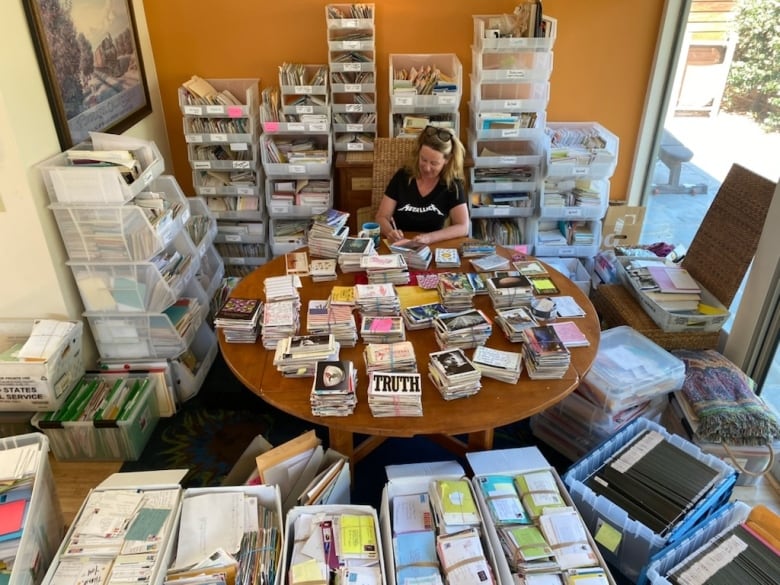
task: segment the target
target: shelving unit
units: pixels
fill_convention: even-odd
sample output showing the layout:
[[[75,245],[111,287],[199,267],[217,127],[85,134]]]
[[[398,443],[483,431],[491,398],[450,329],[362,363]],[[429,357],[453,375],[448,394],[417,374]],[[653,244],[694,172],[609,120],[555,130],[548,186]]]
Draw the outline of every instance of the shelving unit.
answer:
[[[372,151],[377,133],[376,106],[376,77],[374,4],[328,4],[326,8],[326,23],[328,39],[328,62],[330,77],[333,143],[335,151]]]
[[[415,137],[427,124],[451,129],[456,135],[460,136],[460,122],[459,109],[463,86],[462,65],[455,54],[389,54],[389,77],[390,97],[389,130],[391,137]],[[417,78],[411,79],[413,71],[417,74]]]
[[[214,288],[213,280],[221,279],[220,262],[211,243],[216,228],[214,218],[198,219],[174,177],[160,174],[164,166],[152,158],[133,183],[127,184],[115,167],[70,166],[65,152],[39,165],[51,200],[50,206],[69,257],[67,263],[73,274],[102,364],[133,361],[138,368],[157,369],[162,361],[170,368],[184,367],[193,376],[199,376],[199,383],[189,386],[189,396],[196,394],[216,355],[216,338],[206,322],[210,299],[203,285]],[[96,134],[92,143],[86,146],[95,150],[138,150],[138,140],[112,136],[103,141]],[[182,395],[170,396],[175,390],[163,383],[157,391],[157,405],[162,416],[171,416]],[[205,202],[193,199],[203,206],[195,211],[199,216],[207,212]],[[139,151],[158,152],[150,142]],[[189,233],[200,234],[199,242],[194,243]],[[193,344],[197,337],[200,341],[196,353]]]
[[[219,94],[228,93],[242,103],[230,104],[218,99],[198,97],[183,85],[179,89],[179,103],[183,118],[183,127],[190,164],[193,170],[193,184],[196,195],[204,197],[207,208],[216,220],[217,234],[213,237],[218,249],[227,237],[234,237],[237,233],[262,230],[264,235],[267,229],[267,217],[264,207],[264,179],[260,163],[259,146],[260,128],[259,105],[259,79],[205,79]],[[264,263],[270,257],[266,248],[246,247],[237,255],[223,255],[224,275],[242,276],[247,273],[246,266],[253,267]]]
[[[549,96],[549,80],[553,64],[554,26],[550,37],[506,36],[515,32],[506,26],[514,21],[514,15],[478,15],[473,17],[474,39],[472,50],[471,94],[468,145],[474,164],[470,171],[470,215],[472,219],[472,235],[508,245],[529,244],[528,223],[539,207],[545,177],[549,142],[545,133],[547,104]]]
[[[285,64],[280,67],[278,95],[272,90],[263,91],[261,156],[266,182],[266,206],[269,218],[268,237],[253,242],[243,241],[241,245],[250,246],[270,245],[269,256],[277,256],[306,244],[305,229],[302,235],[298,229],[291,238],[278,237],[279,232],[285,233],[288,225],[306,225],[310,217],[327,209],[333,202],[332,156],[333,150],[333,137],[330,126],[330,97],[328,79],[328,67],[324,65]],[[226,252],[238,251],[233,242],[223,242]]]

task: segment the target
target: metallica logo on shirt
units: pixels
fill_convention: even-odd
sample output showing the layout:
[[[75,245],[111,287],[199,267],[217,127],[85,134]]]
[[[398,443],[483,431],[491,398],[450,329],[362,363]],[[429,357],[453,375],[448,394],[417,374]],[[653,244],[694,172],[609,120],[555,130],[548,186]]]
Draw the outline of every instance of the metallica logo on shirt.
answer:
[[[397,209],[398,211],[405,212],[420,213],[424,213],[433,212],[441,216],[445,216],[442,212],[436,205],[432,204],[425,207],[416,207],[409,204],[407,204]]]

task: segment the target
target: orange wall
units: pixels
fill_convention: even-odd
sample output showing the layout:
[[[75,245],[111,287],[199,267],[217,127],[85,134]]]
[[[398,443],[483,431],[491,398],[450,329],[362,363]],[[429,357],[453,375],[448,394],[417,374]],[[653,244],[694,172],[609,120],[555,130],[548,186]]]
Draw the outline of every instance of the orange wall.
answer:
[[[277,84],[278,66],[283,62],[327,64],[325,6],[332,3],[321,0],[263,0],[223,2],[212,0],[145,0],[144,4],[165,113],[175,175],[185,191],[191,193],[191,177],[177,99],[177,88],[194,74],[208,78],[261,78],[261,88]],[[554,67],[551,79],[551,96],[547,111],[548,121],[597,121],[620,138],[619,163],[611,184],[611,200],[625,200],[626,192],[664,0],[621,2],[613,0],[544,0],[544,13],[558,19],[558,35],[554,48]],[[469,74],[471,70],[472,15],[510,13],[517,2],[493,0],[447,0],[436,2],[405,0],[375,0],[378,121],[380,135],[387,135],[388,101],[388,54],[393,53],[457,53],[464,71],[464,93],[461,108],[461,137],[465,140],[468,126]]]

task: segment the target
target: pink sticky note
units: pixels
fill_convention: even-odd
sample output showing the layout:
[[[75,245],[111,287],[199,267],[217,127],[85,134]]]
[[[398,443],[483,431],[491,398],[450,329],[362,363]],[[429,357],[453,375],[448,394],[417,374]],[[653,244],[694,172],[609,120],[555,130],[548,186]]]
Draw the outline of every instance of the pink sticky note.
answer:
[[[14,533],[21,530],[24,516],[24,512],[27,504],[27,500],[17,500],[0,504],[0,536]]]
[[[265,122],[263,125],[266,132],[278,132],[279,128],[279,123],[277,122]]]
[[[241,106],[228,106],[227,108],[227,112],[228,116],[232,118],[241,117],[243,115]]]
[[[371,330],[377,332],[387,332],[391,331],[393,323],[391,319],[374,319],[371,325]]]

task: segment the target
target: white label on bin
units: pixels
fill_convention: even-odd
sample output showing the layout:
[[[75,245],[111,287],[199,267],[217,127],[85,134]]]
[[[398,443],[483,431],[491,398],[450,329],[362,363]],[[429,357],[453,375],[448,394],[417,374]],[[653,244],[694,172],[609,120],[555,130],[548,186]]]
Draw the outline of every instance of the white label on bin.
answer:
[[[493,186],[496,191],[508,191],[512,190],[513,185],[509,182],[495,182],[497,183],[493,183]]]
[[[347,124],[345,129],[349,132],[362,132],[363,130],[363,124]]]
[[[575,167],[573,171],[573,175],[578,176],[584,176],[588,174],[588,167],[583,167],[579,166],[581,167]]]
[[[231,257],[229,260],[231,265],[232,264],[237,265],[241,265],[246,264],[246,258],[242,257]]]
[[[508,100],[504,101],[504,107],[507,108],[517,108],[521,107],[521,101],[519,100]]]
[[[233,164],[233,168],[236,169],[249,169],[250,167],[250,161],[234,161]]]
[[[347,92],[361,92],[362,90],[362,85],[360,84],[345,84],[344,87],[344,91]]]
[[[359,142],[349,142],[351,143],[347,143],[347,150],[350,151],[360,151],[364,150],[364,144]]]
[[[306,168],[305,165],[294,165],[290,164],[292,165],[288,165],[288,171],[292,174],[302,174],[306,172]]]
[[[729,564],[739,555],[747,549],[748,545],[737,535],[731,535],[722,542],[701,557],[680,573],[679,578],[679,582],[693,585],[702,585],[708,581],[712,576]]]
[[[344,49],[349,50],[358,50],[362,47],[360,41],[343,41],[342,45]]]
[[[652,430],[648,432],[632,445],[617,459],[611,463],[611,467],[621,473],[625,473],[655,447],[663,441],[665,437],[656,431]]]
[[[510,209],[507,207],[497,207],[493,210],[493,214],[496,216],[508,216],[510,213]]]
[[[203,195],[215,195],[216,193],[216,188],[212,187],[199,187],[200,194]]]
[[[294,86],[294,93],[297,94],[312,94],[313,90],[313,89],[311,85],[298,85]]]
[[[195,106],[187,105],[189,106],[184,106],[184,113],[190,115],[202,115],[203,111],[201,106]]]
[[[299,114],[309,114],[313,113],[313,106],[307,106],[302,105],[298,106],[295,106],[295,112]]]
[[[343,70],[346,72],[357,72],[361,71],[361,64],[359,63],[344,63],[343,66]]]
[[[305,131],[305,125],[302,123],[288,123],[287,127],[289,131],[292,131],[301,132]]]
[[[359,24],[357,19],[341,19],[341,23],[342,27],[347,28],[356,28],[360,25]]]
[[[285,205],[273,205],[271,209],[275,213],[284,213],[288,211],[289,210],[289,206]]]
[[[578,208],[566,208],[563,214],[567,217],[581,217],[584,211]]]
[[[413,98],[408,96],[394,96],[393,101],[394,105],[405,106],[411,106],[413,103]]]
[[[519,136],[519,129],[503,129],[505,130],[501,130],[501,137],[515,137]]]
[[[440,105],[452,105],[456,103],[456,96],[446,95],[442,95],[444,96],[437,96],[437,103]]]
[[[362,113],[363,111],[363,104],[346,104],[346,112],[357,113]]]
[[[206,108],[206,113],[209,114],[224,114],[224,106],[218,105],[207,105]]]
[[[193,168],[196,169],[210,169],[211,167],[211,162],[209,161],[192,161]]]
[[[228,242],[232,243],[241,242],[241,235],[229,234],[225,236],[225,241]]]
[[[254,191],[252,187],[237,187],[236,189],[236,193],[240,195],[253,195]]]
[[[326,212],[328,208],[327,206],[313,206],[312,209],[312,213],[314,214],[318,214]]]
[[[210,140],[214,142],[227,142],[227,134],[221,133],[217,134],[211,134],[210,136]]]
[[[522,79],[526,77],[526,72],[523,70],[507,70],[506,75],[507,78],[512,79]]]
[[[143,174],[142,179],[142,184],[146,185],[150,183],[151,183],[154,178],[154,173],[150,170]]]
[[[517,164],[518,160],[517,161],[518,157],[512,156],[501,156],[498,161],[502,164]]]
[[[310,131],[315,132],[324,132],[328,130],[327,125],[326,123],[313,123],[308,127],[310,127]]]
[[[203,142],[203,138],[202,135],[198,134],[189,134],[187,135],[186,136],[186,142],[191,143],[199,143]]]
[[[576,252],[575,248],[571,247],[568,247],[564,248],[559,248],[558,252],[560,256],[574,256]]]
[[[230,143],[230,149],[233,151],[247,151],[248,149],[248,144],[246,143],[241,142],[237,143]],[[236,161],[239,162],[245,162],[243,161]]]

